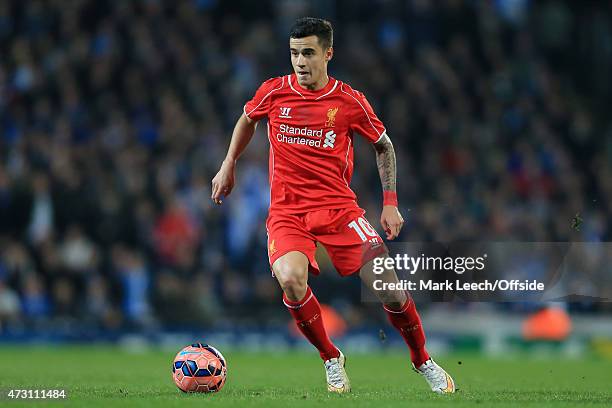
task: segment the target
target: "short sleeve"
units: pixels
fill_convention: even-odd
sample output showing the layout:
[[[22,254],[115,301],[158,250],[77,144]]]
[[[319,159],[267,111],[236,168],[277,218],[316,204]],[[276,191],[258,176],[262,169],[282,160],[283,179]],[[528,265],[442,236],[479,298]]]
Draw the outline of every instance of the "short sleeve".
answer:
[[[349,91],[349,95],[354,99],[353,118],[349,126],[351,130],[360,134],[366,138],[371,143],[377,143],[386,132],[386,130],[383,124],[377,116],[364,95],[358,91]]]
[[[271,103],[271,95],[276,91],[282,88],[284,80],[282,76],[281,78],[273,78],[268,80],[263,83],[256,92],[253,98],[246,103],[244,107],[244,112],[247,117],[252,120],[257,121],[261,120],[263,118],[268,116]]]

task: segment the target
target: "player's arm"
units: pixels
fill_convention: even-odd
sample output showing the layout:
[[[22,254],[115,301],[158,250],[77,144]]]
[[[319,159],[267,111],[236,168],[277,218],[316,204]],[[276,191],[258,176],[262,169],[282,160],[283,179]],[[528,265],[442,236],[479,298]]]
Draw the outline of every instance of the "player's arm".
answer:
[[[237,122],[234,128],[229,148],[226,157],[223,162],[220,169],[212,181],[212,193],[211,197],[214,203],[219,205],[222,204],[222,196],[229,196],[234,186],[234,175],[236,162],[245,149],[252,137],[257,126],[257,122],[249,118],[243,113]]]
[[[396,178],[396,157],[393,145],[386,132],[373,146],[376,153],[376,160],[383,190],[383,208],[381,216],[381,224],[386,233],[388,239],[393,239],[397,237],[403,225],[404,221],[397,207]]]
[[[383,189],[383,192],[396,192],[396,158],[393,145],[387,134],[384,134],[382,138],[377,142],[373,146],[376,152],[376,160],[379,173]]]

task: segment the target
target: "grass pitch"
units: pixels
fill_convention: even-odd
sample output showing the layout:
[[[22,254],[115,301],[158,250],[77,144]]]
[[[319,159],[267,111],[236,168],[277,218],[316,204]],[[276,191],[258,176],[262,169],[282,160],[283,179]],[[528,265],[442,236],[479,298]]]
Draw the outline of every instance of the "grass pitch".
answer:
[[[0,388],[5,395],[9,388],[53,389],[66,388],[68,399],[60,401],[8,401],[5,396],[0,397],[0,406],[67,406],[107,407],[111,406],[172,407],[200,406],[213,407],[307,407],[324,405],[328,407],[368,407],[415,406],[422,407],[525,406],[542,407],[575,406],[612,406],[612,362],[593,359],[565,360],[523,358],[487,359],[477,355],[453,355],[437,359],[455,378],[459,391],[456,395],[442,396],[431,393],[421,377],[412,372],[406,354],[396,353],[347,355],[347,369],[354,391],[347,395],[329,395],[325,388],[324,371],[317,354],[292,353],[270,354],[245,353],[222,350],[228,362],[228,379],[224,388],[217,394],[184,394],[175,387],[171,377],[171,365],[174,353],[166,351],[147,351],[135,354],[112,348],[85,347],[35,348],[29,346],[0,346]]]

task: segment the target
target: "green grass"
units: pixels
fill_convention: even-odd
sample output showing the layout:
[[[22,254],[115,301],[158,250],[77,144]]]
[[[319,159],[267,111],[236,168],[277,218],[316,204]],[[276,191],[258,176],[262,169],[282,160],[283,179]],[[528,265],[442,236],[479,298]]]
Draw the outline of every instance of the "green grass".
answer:
[[[8,388],[66,388],[69,394],[66,401],[46,403],[40,401],[25,403],[0,401],[0,405],[11,406],[30,405],[108,407],[113,405],[151,407],[192,406],[205,407],[305,407],[316,406],[373,407],[402,406],[494,407],[515,406],[548,407],[585,405],[590,406],[612,406],[612,366],[611,362],[593,359],[567,360],[539,360],[529,357],[492,360],[477,355],[447,356],[438,360],[454,377],[460,390],[456,395],[440,396],[428,391],[424,380],[412,372],[404,354],[348,355],[347,369],[353,386],[353,393],[346,395],[329,395],[325,390],[322,364],[315,353],[259,354],[223,350],[228,362],[228,382],[219,393],[207,395],[184,394],[177,389],[171,379],[172,351],[151,351],[135,354],[112,348],[90,347],[34,348],[29,346],[17,347],[0,346],[0,387],[5,393]]]

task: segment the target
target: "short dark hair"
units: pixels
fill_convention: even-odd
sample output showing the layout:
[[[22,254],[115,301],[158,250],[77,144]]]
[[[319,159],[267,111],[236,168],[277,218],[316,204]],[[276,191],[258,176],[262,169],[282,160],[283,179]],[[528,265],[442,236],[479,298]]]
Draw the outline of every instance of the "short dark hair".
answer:
[[[319,44],[323,47],[324,51],[333,46],[333,29],[331,24],[328,20],[310,17],[304,17],[296,20],[296,21],[291,29],[289,37],[292,38],[304,38],[313,35],[317,36]]]

